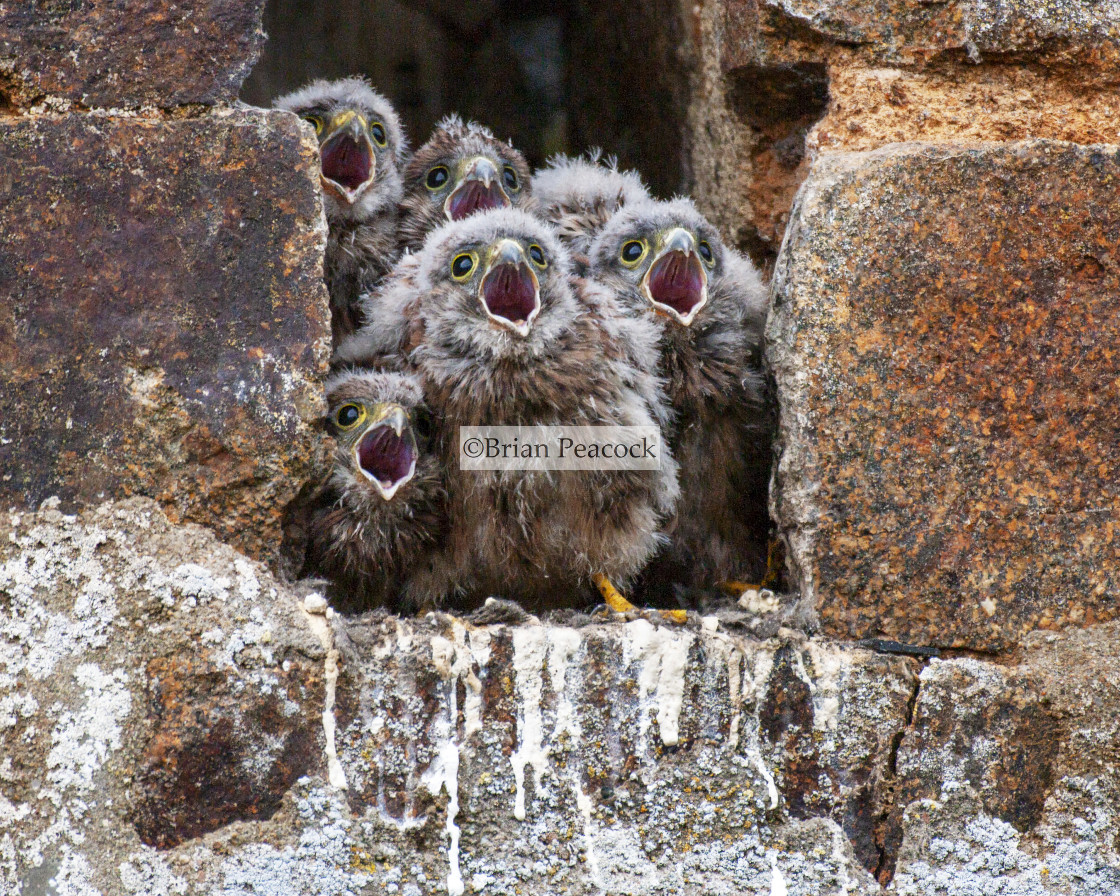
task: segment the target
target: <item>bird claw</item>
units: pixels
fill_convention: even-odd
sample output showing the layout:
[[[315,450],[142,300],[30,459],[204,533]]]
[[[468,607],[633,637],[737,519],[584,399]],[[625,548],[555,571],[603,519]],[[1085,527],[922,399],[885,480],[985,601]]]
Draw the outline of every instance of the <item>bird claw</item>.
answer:
[[[607,577],[601,574],[596,574],[593,579],[609,610],[618,615],[633,615],[651,622],[663,621],[672,624],[684,624],[687,620],[687,611],[682,609],[674,610],[647,610],[637,607],[619,593]]]
[[[638,608],[624,597],[613,585],[605,575],[596,573],[593,577],[594,583],[602,596],[607,606],[616,613],[638,612]]]

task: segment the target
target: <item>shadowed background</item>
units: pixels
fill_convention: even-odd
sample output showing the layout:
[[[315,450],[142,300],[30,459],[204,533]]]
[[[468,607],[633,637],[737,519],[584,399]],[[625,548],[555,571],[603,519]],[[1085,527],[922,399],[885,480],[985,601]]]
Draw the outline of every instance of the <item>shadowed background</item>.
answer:
[[[536,167],[554,152],[579,152],[594,145],[618,156],[624,165],[637,167],[657,194],[668,196],[684,188],[688,177],[684,146],[690,46],[677,0],[657,0],[642,4],[556,0],[534,3],[483,0],[466,4],[437,0],[403,3],[386,0],[273,0],[266,9],[264,25],[269,38],[260,60],[241,91],[243,101],[268,106],[275,97],[315,78],[363,74],[393,101],[402,116],[413,146],[423,142],[437,119],[452,111],[481,121],[522,150]]]

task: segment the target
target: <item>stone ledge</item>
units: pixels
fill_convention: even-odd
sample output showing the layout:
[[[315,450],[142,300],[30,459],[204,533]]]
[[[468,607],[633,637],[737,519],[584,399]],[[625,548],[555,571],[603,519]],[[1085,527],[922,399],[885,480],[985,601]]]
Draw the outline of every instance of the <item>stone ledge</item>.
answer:
[[[307,590],[285,585],[198,526],[171,526],[153,502],[133,499],[66,516],[54,509],[0,516],[0,867],[0,889],[22,896],[48,889],[115,896],[131,893],[305,896],[382,891],[418,896],[427,893],[689,894],[785,891],[790,896],[848,896],[881,893],[872,871],[896,893],[954,896],[999,882],[1007,896],[1114,893],[1120,871],[1114,840],[1120,781],[1112,759],[1120,745],[1117,624],[1026,638],[1018,664],[1003,666],[968,658],[930,661],[926,666],[796,634],[759,642],[711,625],[656,628],[643,621],[575,628],[539,625],[475,627],[442,615],[411,621],[376,615],[329,625]]]

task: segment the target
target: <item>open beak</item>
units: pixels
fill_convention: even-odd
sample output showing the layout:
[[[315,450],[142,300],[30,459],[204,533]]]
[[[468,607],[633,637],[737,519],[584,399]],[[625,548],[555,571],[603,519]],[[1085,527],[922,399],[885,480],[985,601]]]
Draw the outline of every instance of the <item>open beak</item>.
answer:
[[[479,211],[510,206],[511,202],[501,185],[496,166],[487,158],[479,156],[466,160],[461,167],[461,173],[456,187],[444,202],[444,209],[447,219],[451,221],[460,220]]]
[[[642,292],[657,311],[670,317],[685,326],[689,326],[697,314],[706,304],[708,297],[707,274],[697,251],[696,239],[692,234],[676,226],[665,235],[660,251],[647,271],[641,282]]]
[[[511,239],[503,239],[490,248],[487,270],[480,283],[479,297],[486,314],[493,322],[510,329],[522,337],[527,336],[541,307],[538,278],[531,268],[520,244]]]
[[[355,460],[363,475],[373,483],[382,498],[387,501],[391,500],[398,490],[414,477],[418,453],[416,442],[406,411],[397,404],[384,404],[375,406],[373,421],[357,442],[354,449]]]
[[[368,124],[362,115],[352,111],[344,111],[331,122],[332,134],[320,145],[321,179],[324,189],[349,204],[353,204],[366,189],[374,182],[376,174],[376,159],[373,145],[368,134]]]

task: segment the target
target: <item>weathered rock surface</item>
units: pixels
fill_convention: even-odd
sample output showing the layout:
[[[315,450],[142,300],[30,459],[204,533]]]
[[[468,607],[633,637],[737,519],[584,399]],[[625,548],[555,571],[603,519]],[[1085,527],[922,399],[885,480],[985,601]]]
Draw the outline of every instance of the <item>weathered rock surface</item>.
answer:
[[[45,100],[60,100],[89,107],[122,108],[153,106],[165,109],[188,104],[214,105],[235,99],[265,40],[260,22],[265,0],[85,0],[79,3],[50,0],[22,0],[0,6],[0,103],[25,106]]]
[[[821,158],[801,191],[776,275],[768,344],[782,403],[781,443],[776,509],[803,597],[815,604],[827,633],[843,637],[884,636],[914,643],[992,650],[1013,645],[1030,630],[1089,624],[1119,615],[1120,541],[1116,536],[1120,489],[1120,417],[1114,412],[1118,388],[1120,245],[1120,149],[1041,142],[968,149],[909,146]]]
[[[0,269],[6,299],[0,322],[0,504],[32,507],[54,495],[68,506],[132,493],[156,497],[174,516],[210,525],[231,543],[260,558],[274,558],[279,548],[282,510],[311,472],[316,438],[309,424],[320,411],[320,377],[329,347],[326,294],[320,278],[325,231],[318,193],[316,154],[293,115],[246,111],[179,121],[71,116],[5,120],[0,125]]]
[[[71,517],[51,507],[32,514],[5,513],[0,518],[0,889],[6,893],[183,893],[184,885],[152,845],[169,846],[239,822],[257,823],[276,814],[295,780],[322,763],[325,650],[290,594],[259,564],[216,542],[212,534],[197,526],[173,527],[151,501],[132,499]]]
[[[153,502],[131,498],[67,517],[53,507],[0,519],[0,889],[15,896],[43,893],[276,894],[438,893],[679,894],[704,893],[872,894],[895,873],[891,893],[963,895],[998,887],[1007,896],[1077,893],[1105,896],[1120,886],[1116,809],[1120,802],[1120,672],[1115,655],[1118,624],[1028,638],[1016,667],[964,659],[931,661],[918,676],[915,662],[795,635],[758,642],[708,625],[658,628],[642,621],[575,628],[537,625],[475,627],[442,615],[411,621],[379,616],[330,623],[306,589],[298,592],[196,526],[172,526]]]
[[[1120,673],[1116,652],[1120,626],[1114,622],[1083,631],[1033,634],[1026,639],[1020,665],[1008,668],[972,660],[932,661],[922,674],[913,725],[903,737],[897,759],[899,797],[895,810],[902,818],[902,845],[892,891],[909,896],[962,896],[967,893],[995,892],[1026,896],[1059,893],[1099,896],[1120,892],[1120,776],[1114,761],[1120,746]]]
[[[1005,62],[1027,58],[1029,62],[1050,64],[1094,61],[1099,76],[1107,69],[1120,70],[1120,4],[1113,0],[965,0],[932,3],[915,0],[724,0],[728,38],[723,45],[722,64],[726,70],[750,64],[769,66],[801,61],[806,48],[830,43],[868,50],[870,60],[891,64],[925,62],[947,54],[960,53],[978,65],[988,53]]]
[[[726,0],[697,6],[698,65],[693,78],[688,135],[695,188],[704,209],[733,238],[763,260],[772,260],[782,239],[792,197],[818,153],[875,149],[894,142],[1012,141],[1036,138],[1069,140],[1085,144],[1120,143],[1120,4],[1115,0],[954,0],[932,3],[921,0]]]

